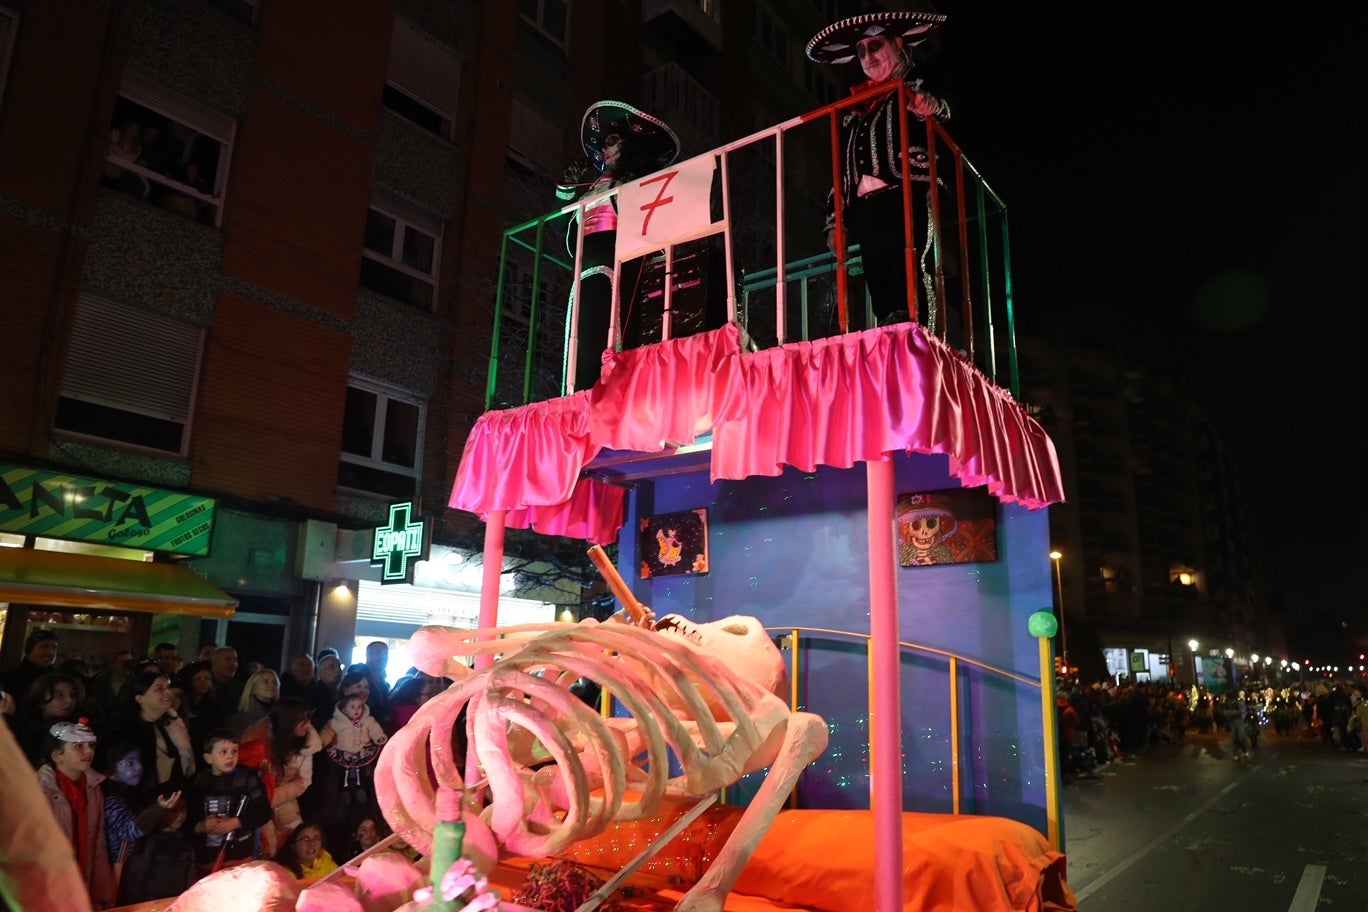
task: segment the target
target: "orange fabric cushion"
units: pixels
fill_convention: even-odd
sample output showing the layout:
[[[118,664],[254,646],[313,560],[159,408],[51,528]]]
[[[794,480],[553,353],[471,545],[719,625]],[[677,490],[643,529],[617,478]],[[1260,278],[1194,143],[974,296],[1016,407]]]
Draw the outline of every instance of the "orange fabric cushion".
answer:
[[[1063,880],[1065,856],[1052,850],[1043,835],[1023,823],[996,817],[904,813],[904,852],[903,883],[904,909],[919,912],[955,912],[969,908],[981,912],[1044,912],[1076,909],[1076,901]],[[736,883],[736,891],[832,912],[874,907],[874,823],[870,811],[787,811],[780,814]]]

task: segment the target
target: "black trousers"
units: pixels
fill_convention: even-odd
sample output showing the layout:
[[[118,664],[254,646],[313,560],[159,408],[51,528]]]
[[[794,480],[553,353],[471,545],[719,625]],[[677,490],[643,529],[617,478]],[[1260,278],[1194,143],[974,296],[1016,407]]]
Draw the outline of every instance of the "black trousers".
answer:
[[[612,283],[616,235],[615,231],[602,231],[584,236],[581,271],[575,389],[582,390],[592,387],[600,377],[603,353],[606,349],[614,299]],[[622,263],[619,297],[625,302],[622,308],[620,325],[623,348],[633,348],[639,344],[639,315],[631,308],[645,260],[640,258]]]
[[[909,320],[908,293],[902,192],[900,187],[892,187],[852,201],[848,209],[847,226],[848,240],[859,245],[865,281],[875,318],[878,325]],[[914,242],[917,248],[925,248],[928,223],[923,189],[913,187]],[[851,307],[851,330],[863,328],[864,307]],[[917,322],[923,322],[927,307],[925,290],[919,288]],[[914,275],[919,273],[920,254],[914,252]]]
[[[916,282],[917,314],[910,314],[908,302],[909,275],[906,267],[904,222],[901,187],[892,187],[852,201],[847,214],[848,242],[859,244],[866,285],[877,325],[913,321],[928,324],[932,286],[928,279],[936,266],[930,245],[930,207],[925,183],[914,183],[912,190],[913,242],[914,246],[912,279]],[[957,234],[953,224],[946,224],[940,233],[942,270],[945,276],[945,307],[938,309],[940,325],[949,320],[952,326],[958,323],[959,295],[953,280],[959,275]],[[851,330],[866,328],[862,324],[863,307],[852,307]]]

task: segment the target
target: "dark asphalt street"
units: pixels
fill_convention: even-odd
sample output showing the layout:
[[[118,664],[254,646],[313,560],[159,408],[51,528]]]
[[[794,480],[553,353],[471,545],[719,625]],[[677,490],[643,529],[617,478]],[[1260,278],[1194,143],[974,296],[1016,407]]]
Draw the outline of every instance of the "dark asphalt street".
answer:
[[[1278,738],[1268,729],[1252,759],[1234,761],[1226,735],[1189,735],[1182,743],[1155,747],[1100,768],[1095,779],[1081,778],[1065,788],[1064,836],[1069,882],[1079,898],[1080,912],[1138,912],[1219,909],[1225,912],[1307,912],[1314,909],[1364,912],[1368,903],[1368,754],[1339,751],[1302,736]]]

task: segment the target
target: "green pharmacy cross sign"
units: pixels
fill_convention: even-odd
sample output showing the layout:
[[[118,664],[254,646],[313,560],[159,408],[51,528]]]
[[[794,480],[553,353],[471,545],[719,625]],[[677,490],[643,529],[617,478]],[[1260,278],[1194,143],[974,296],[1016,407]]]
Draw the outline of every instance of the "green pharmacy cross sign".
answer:
[[[425,559],[429,556],[430,540],[428,525],[424,520],[414,518],[417,512],[414,502],[391,504],[388,525],[375,528],[372,563],[382,565],[381,583],[385,584],[411,581],[413,566],[416,561]]]

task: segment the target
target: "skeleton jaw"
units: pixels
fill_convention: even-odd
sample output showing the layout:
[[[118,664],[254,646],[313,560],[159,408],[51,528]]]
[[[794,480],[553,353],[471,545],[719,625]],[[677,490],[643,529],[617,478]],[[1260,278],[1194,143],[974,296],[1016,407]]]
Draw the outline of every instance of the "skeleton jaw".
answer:
[[[678,614],[670,614],[659,619],[654,626],[655,632],[676,638],[682,639],[696,649],[702,645],[702,628],[698,625],[694,624]]]

